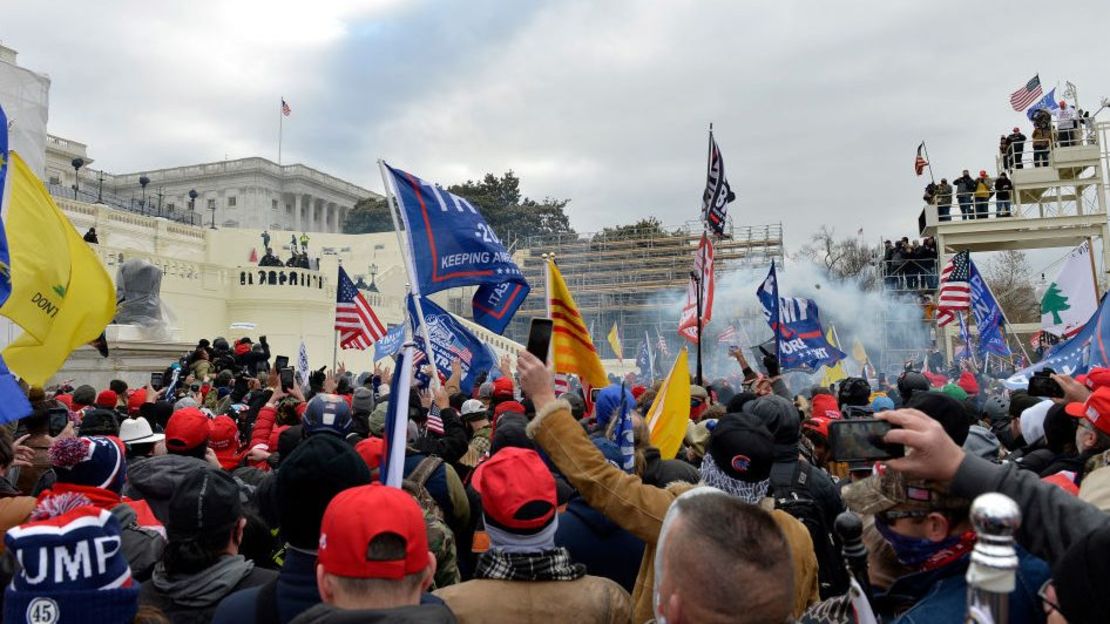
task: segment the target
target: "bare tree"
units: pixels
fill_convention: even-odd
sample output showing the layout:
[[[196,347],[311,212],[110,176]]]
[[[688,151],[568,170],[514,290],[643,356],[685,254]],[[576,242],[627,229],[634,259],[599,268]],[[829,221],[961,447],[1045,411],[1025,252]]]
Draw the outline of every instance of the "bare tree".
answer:
[[[878,288],[879,281],[876,269],[878,250],[867,246],[860,237],[837,238],[834,229],[827,225],[822,225],[799,250],[798,255],[823,267],[829,276],[838,279],[856,281],[862,290],[874,290]]]
[[[1024,252],[1015,250],[1005,250],[991,257],[986,266],[984,277],[999,304],[1011,323],[1023,323],[1040,321],[1040,305],[1036,295],[1029,265]]]

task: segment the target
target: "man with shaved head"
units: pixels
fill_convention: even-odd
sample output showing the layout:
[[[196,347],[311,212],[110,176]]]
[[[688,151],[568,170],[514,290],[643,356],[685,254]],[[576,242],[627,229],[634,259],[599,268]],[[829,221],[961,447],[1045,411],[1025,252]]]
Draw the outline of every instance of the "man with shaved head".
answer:
[[[716,489],[704,486],[690,490],[676,499],[665,516],[654,563],[655,569],[653,604],[656,621],[662,624],[703,623],[763,623],[788,621],[794,602],[794,573],[787,540],[770,513]]]

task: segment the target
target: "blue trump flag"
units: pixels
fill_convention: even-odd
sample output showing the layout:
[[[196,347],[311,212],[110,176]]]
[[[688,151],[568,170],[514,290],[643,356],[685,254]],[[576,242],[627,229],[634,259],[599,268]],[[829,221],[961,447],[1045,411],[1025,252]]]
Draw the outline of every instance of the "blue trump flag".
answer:
[[[419,327],[419,318],[415,310],[414,295],[410,295],[408,301],[410,319],[413,325],[413,333],[417,348],[428,354],[438,371],[445,376],[450,376],[452,360],[459,359],[462,368],[461,391],[470,394],[478,374],[488,370],[495,364],[486,346],[455,318],[429,299],[424,298],[420,301],[431,344],[429,349],[424,346],[424,338]]]
[[[406,172],[384,165],[395,192],[409,246],[415,294],[429,295],[446,289],[469,286],[479,286],[472,300],[472,308],[475,322],[498,334],[502,333],[529,292],[530,286],[504,246],[474,205],[468,201]]]
[[[651,342],[646,331],[644,340],[639,349],[636,364],[640,371],[641,378],[648,378],[654,384],[654,359],[651,352]]]
[[[400,350],[404,342],[404,323],[391,326],[386,334],[374,343],[374,357],[375,361],[396,355]]]
[[[1,356],[0,359],[0,424],[9,423],[29,415],[32,411],[32,407]],[[4,304],[11,294],[10,254],[5,229],[0,223],[0,305]],[[8,122],[2,107],[0,107],[0,202],[3,198],[8,162]]]
[[[819,317],[819,311],[815,300],[804,298],[786,298],[778,296],[778,285],[773,262],[768,276],[756,292],[764,310],[764,315],[774,335],[776,351],[782,370],[800,370],[813,372],[822,366],[830,366],[845,358],[846,354],[827,342]]]
[[[969,258],[969,283],[971,294],[970,307],[975,320],[979,335],[976,349],[980,356],[987,352],[1005,357],[1012,354],[1003,335],[1003,323],[1002,312],[993,294],[975,265]]]
[[[1055,87],[1046,95],[1043,98],[1026,110],[1027,118],[1032,122],[1034,115],[1038,110],[1045,109],[1050,113],[1054,113],[1059,108],[1055,94]]]
[[[961,342],[961,348],[954,353],[954,358],[957,362],[971,357],[971,350],[970,337],[964,314],[960,312],[955,312],[959,323],[959,338]]]
[[[1104,294],[1097,310],[1080,331],[1070,339],[1055,346],[1037,363],[1019,371],[1005,381],[1004,385],[1010,389],[1021,389],[1026,387],[1032,374],[1046,367],[1052,368],[1055,372],[1074,376],[1087,373],[1092,367],[1110,367],[1110,308],[1110,299]]]

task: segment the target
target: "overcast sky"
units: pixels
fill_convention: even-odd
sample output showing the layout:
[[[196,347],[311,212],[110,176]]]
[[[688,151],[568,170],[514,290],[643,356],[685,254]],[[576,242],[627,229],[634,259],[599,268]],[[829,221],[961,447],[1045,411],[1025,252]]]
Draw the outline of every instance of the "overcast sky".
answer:
[[[284,161],[304,163],[378,191],[377,158],[444,184],[513,168],[529,196],[569,198],[572,227],[584,232],[653,215],[672,225],[696,218],[704,185],[707,125],[713,121],[737,200],[729,209],[738,225],[782,222],[792,251],[822,222],[847,235],[863,226],[867,237],[914,235],[924,179],[913,176],[912,161],[918,141],[925,139],[938,176],[955,177],[961,168],[993,170],[999,135],[1028,122],[1009,108],[1008,94],[1039,71],[1047,89],[1068,79],[1078,85],[1081,105],[1110,94],[1108,75],[1110,2],[1095,0],[1059,4],[1011,1],[983,7],[965,1],[889,2],[598,1],[592,2],[337,0],[196,0],[172,3],[68,1],[7,3],[3,11],[0,41],[20,51],[20,64],[52,76],[50,132],[88,143],[97,167],[122,172],[257,155],[276,159],[279,100],[283,95],[294,111],[285,122]]]

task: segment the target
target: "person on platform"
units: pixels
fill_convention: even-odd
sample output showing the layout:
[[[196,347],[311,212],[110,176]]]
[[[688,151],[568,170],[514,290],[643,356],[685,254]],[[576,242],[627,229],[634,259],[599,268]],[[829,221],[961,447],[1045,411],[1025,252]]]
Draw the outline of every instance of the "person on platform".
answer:
[[[996,201],[996,217],[1007,217],[1011,216],[1011,200],[1013,189],[1012,181],[1008,177],[1006,172],[1001,172],[995,182],[994,189]]]
[[[1019,127],[1014,127],[1012,133],[1007,137],[1010,150],[1010,162],[1014,169],[1023,169],[1022,161],[1024,149],[1024,145],[1027,138],[1021,131]]]
[[[284,266],[282,262],[277,256],[273,254],[273,250],[269,247],[265,247],[265,253],[259,261],[259,266],[270,267],[277,267]]]
[[[936,187],[935,196],[939,221],[949,221],[951,218],[950,214],[953,192],[953,188],[948,182],[946,178],[942,178],[940,182]]]
[[[1081,137],[1078,131],[1078,116],[1074,107],[1069,107],[1066,101],[1062,100],[1059,103],[1059,108],[1055,114],[1059,144],[1062,148],[1081,144]]]
[[[91,244],[97,244],[99,243],[95,227],[90,227],[86,233],[83,238],[84,241]]]
[[[1003,165],[1002,169],[1008,171],[1012,169],[1011,155],[1011,151],[1009,143],[1009,139],[1007,135],[1000,135],[999,150],[999,156],[1001,157]]]
[[[972,196],[976,189],[977,182],[969,176],[969,171],[965,169],[960,177],[954,181],[957,199],[961,214],[961,220],[969,220],[974,218],[974,214],[972,208]]]
[[[993,194],[993,185],[985,170],[980,170],[979,176],[976,180],[973,194],[974,198],[975,214],[975,219],[986,219],[989,215],[989,201]]]
[[[1039,124],[1035,127],[1032,133],[1032,144],[1035,168],[1046,167],[1049,163],[1049,152],[1051,148],[1052,140],[1052,130],[1047,121],[1044,125]]]

